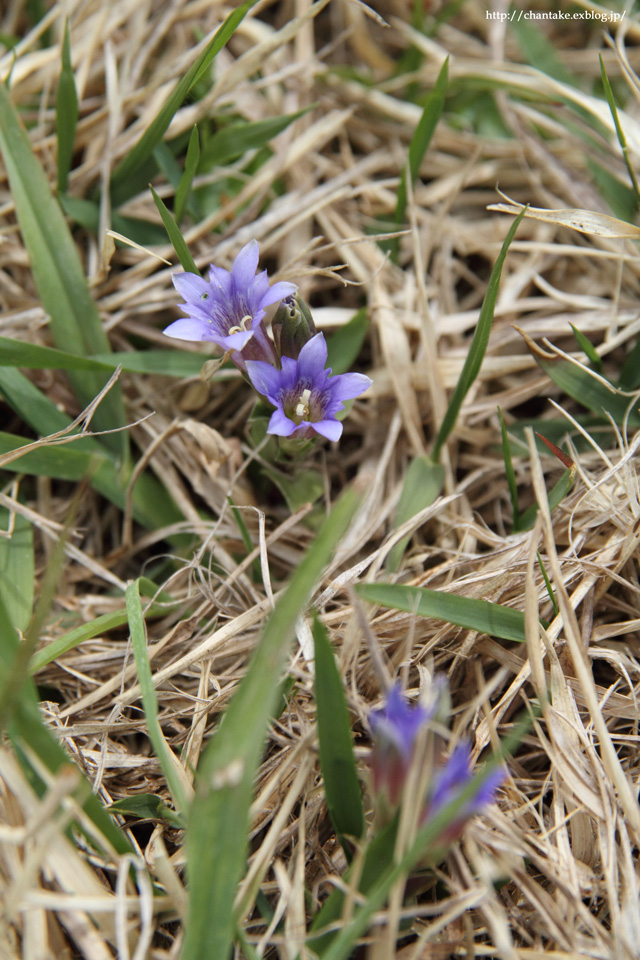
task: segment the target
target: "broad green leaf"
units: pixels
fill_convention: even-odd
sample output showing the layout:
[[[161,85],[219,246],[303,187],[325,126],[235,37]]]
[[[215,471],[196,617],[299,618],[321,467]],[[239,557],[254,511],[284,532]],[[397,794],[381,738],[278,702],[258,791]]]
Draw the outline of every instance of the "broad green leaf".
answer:
[[[363,599],[381,606],[404,611],[420,616],[438,619],[491,636],[518,642],[525,642],[524,614],[520,611],[487,601],[429,589],[395,584],[372,584],[364,583],[356,586],[356,591]]]
[[[14,628],[22,632],[26,630],[33,612],[35,572],[33,540],[33,529],[31,523],[20,514],[14,512],[12,533],[10,539],[0,536],[0,598]],[[9,510],[0,507],[0,531],[6,534],[10,525]]]
[[[331,368],[334,375],[347,372],[360,353],[369,325],[366,308],[361,308],[350,320],[327,339],[327,351],[328,355],[327,366]]]
[[[171,756],[171,749],[166,741],[159,722],[157,697],[147,650],[147,637],[140,597],[139,581],[135,580],[128,585],[126,592],[126,607],[132,647],[139,681],[148,735],[155,754],[159,762],[176,809],[179,813],[187,814],[188,800],[183,783],[176,769],[175,758]]]
[[[71,168],[75,139],[75,135],[78,116],[78,101],[73,70],[71,62],[69,30],[68,20],[66,19],[62,50],[61,67],[56,102],[57,162],[57,188],[59,193],[65,192],[67,188],[68,176]]]
[[[201,168],[207,170],[214,165],[220,167],[241,156],[249,150],[262,147],[296,120],[309,111],[312,107],[307,107],[294,113],[269,118],[253,122],[232,123],[215,133],[208,141],[201,155]]]
[[[184,209],[188,199],[194,177],[198,167],[200,156],[200,150],[199,137],[197,125],[195,124],[190,137],[185,160],[185,167],[176,192],[174,206],[174,213],[176,222],[180,223]]]
[[[200,272],[195,263],[186,243],[174,218],[162,200],[150,184],[150,189],[155,203],[161,217],[167,233],[182,266],[186,272],[194,273],[200,277]]]
[[[0,84],[0,148],[3,154],[20,229],[28,252],[34,279],[45,311],[49,314],[51,331],[55,342],[69,352],[81,355],[110,351],[109,342],[103,329],[100,317],[87,285],[77,249],[57,200],[53,196],[45,175],[32,150],[30,143],[4,84]],[[117,383],[104,399],[95,414],[95,424],[98,429],[113,430],[124,426],[126,422],[121,389]],[[107,375],[86,371],[69,371],[69,377],[80,403],[84,406],[94,399],[108,379]],[[128,445],[126,434],[122,432],[104,434],[100,442],[124,461]]]
[[[205,73],[219,52],[233,35],[237,27],[247,13],[258,0],[247,0],[243,4],[229,14],[210,42],[176,86],[152,122],[148,125],[140,139],[114,172],[112,182],[116,184],[130,177],[150,156],[155,148],[161,141],[175,113],[180,107],[192,88]]]
[[[320,763],[328,812],[337,835],[349,858],[351,851],[345,838],[350,837],[359,839],[364,832],[365,820],[361,786],[358,777],[353,745],[352,722],[348,709],[342,681],[325,627],[316,615],[313,624],[313,631],[315,658],[315,691]]]
[[[524,208],[511,226],[492,271],[482,306],[477,326],[459,379],[437,435],[432,458],[435,462],[439,461],[441,450],[455,426],[460,409],[468,391],[479,373],[488,343],[498,293],[501,274],[508,249],[527,208]]]
[[[288,587],[278,601],[252,657],[247,671],[229,705],[220,727],[204,752],[199,766],[196,791],[189,818],[186,841],[189,888],[189,913],[181,960],[208,960],[229,957],[234,935],[233,905],[238,884],[244,871],[248,847],[249,809],[268,724],[275,707],[297,617],[305,608],[311,593],[353,516],[358,502],[356,494],[350,489],[337,502],[307,554],[294,572]]]
[[[397,529],[418,513],[432,504],[439,495],[442,489],[444,481],[444,468],[439,464],[433,463],[427,456],[421,456],[416,458],[409,464],[393,522],[393,529]],[[387,568],[393,572],[398,570],[410,537],[406,536],[393,547],[388,556],[386,564]]]

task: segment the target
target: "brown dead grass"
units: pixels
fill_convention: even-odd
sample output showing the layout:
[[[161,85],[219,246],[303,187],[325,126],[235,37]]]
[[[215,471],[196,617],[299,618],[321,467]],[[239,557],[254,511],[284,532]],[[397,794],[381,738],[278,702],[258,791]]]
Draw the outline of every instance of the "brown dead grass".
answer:
[[[403,960],[452,956],[516,958],[637,958],[640,927],[636,854],[640,831],[636,798],[639,677],[637,437],[609,434],[574,454],[580,473],[571,495],[529,533],[510,534],[510,506],[499,445],[498,404],[508,420],[579,412],[541,373],[514,324],[534,339],[545,337],[579,357],[568,321],[590,337],[613,376],[638,330],[639,259],[633,242],[579,234],[562,226],[524,219],[506,262],[488,354],[446,451],[444,495],[403,530],[414,535],[400,578],[526,610],[530,629],[526,648],[399,612],[366,610],[392,673],[402,673],[414,691],[431,667],[449,673],[458,731],[475,738],[476,756],[507,732],[524,705],[547,690],[551,699],[513,760],[499,803],[472,824],[444,866],[448,895],[427,895],[410,911],[413,937],[397,949]],[[430,450],[449,395],[460,374],[489,273],[512,218],[487,211],[499,185],[512,199],[541,207],[607,211],[587,172],[584,142],[563,123],[567,111],[540,106],[569,96],[611,131],[609,112],[601,102],[528,67],[503,28],[472,3],[428,40],[410,31],[408,1],[377,5],[387,28],[350,0],[333,0],[314,21],[309,1],[267,3],[257,5],[217,60],[212,91],[178,111],[169,133],[175,137],[203,117],[229,107],[251,119],[316,106],[275,140],[273,155],[235,196],[185,234],[197,263],[229,265],[238,248],[255,236],[270,272],[299,281],[322,330],[339,328],[365,300],[372,327],[361,363],[375,383],[349,416],[341,449],[319,448],[312,457],[331,497],[355,477],[365,493],[356,519],[317,593],[357,719],[380,697],[376,675],[346,588],[359,579],[380,579],[391,546],[391,520],[409,460]],[[304,518],[260,497],[248,478],[244,423],[251,401],[242,380],[182,381],[124,375],[133,443],[179,504],[197,547],[176,566],[166,586],[186,607],[152,622],[148,642],[165,735],[182,756],[188,785],[201,749],[232,696],[271,603],[312,539]],[[130,883],[127,860],[103,861],[63,833],[74,813],[70,767],[39,801],[7,745],[0,750],[0,952],[3,957],[177,958],[186,906],[182,834],[159,823],[135,830],[137,889]],[[63,16],[69,14],[81,113],[70,193],[83,197],[126,154],[194,55],[194,30],[210,36],[230,7],[207,0],[84,2],[55,3],[42,26],[52,30],[52,46],[40,49],[35,30],[21,41],[12,70],[12,96],[28,117],[33,148],[55,182],[54,99]],[[318,898],[345,865],[327,826],[315,750],[308,628],[302,623],[291,670],[297,684],[290,707],[273,729],[252,809],[253,854],[237,900],[258,955],[309,956],[299,939],[305,916],[304,885]],[[150,752],[125,630],[88,641],[39,673],[39,682],[60,696],[42,705],[47,718],[104,803],[146,792],[168,797],[158,764]],[[448,53],[453,85],[478,78],[501,79],[532,94],[529,103],[498,93],[496,103],[513,139],[483,136],[461,117],[440,123],[410,203],[410,233],[402,238],[401,266],[390,264],[366,233],[393,211],[397,181],[420,108],[402,99],[402,84],[388,70],[411,40],[426,54],[412,81],[428,90]],[[80,504],[60,588],[41,642],[46,643],[71,626],[122,607],[122,586],[167,552],[168,529],[148,534],[91,491]],[[99,240],[80,232],[78,238],[102,317],[115,349],[128,349],[133,337],[152,346],[167,344],[160,331],[177,313],[170,273],[157,256],[176,262],[168,245],[146,252],[119,247],[104,273]],[[51,343],[4,181],[0,179],[1,335]],[[614,48],[592,31],[588,50],[573,26],[549,32],[565,64],[586,82],[598,77],[600,48],[611,78],[639,68],[635,22]],[[37,531],[39,576],[68,512],[70,485],[24,479],[20,484]],[[522,506],[537,501],[560,473],[556,460],[538,457],[533,444],[516,462]],[[32,376],[70,415],[79,414],[63,373],[43,371]],[[225,502],[230,492],[259,545],[241,564],[239,530]],[[266,929],[252,909],[260,885],[285,925]],[[395,955],[380,915],[365,955],[376,960]],[[24,2],[14,0],[0,17],[4,33],[25,29]],[[636,167],[640,166],[637,109],[622,118]],[[534,554],[540,550],[561,606],[555,619]],[[124,212],[159,222],[151,196],[144,191]],[[348,65],[379,81],[369,88],[335,68]],[[367,753],[364,726],[356,726],[358,755]],[[623,165],[612,139],[610,166],[622,175]],[[7,429],[21,428],[6,406],[0,406]],[[262,583],[250,576],[253,559],[261,560]],[[347,287],[326,271],[340,263]],[[0,66],[5,77],[13,60],[6,52]],[[552,623],[539,632],[538,612]]]

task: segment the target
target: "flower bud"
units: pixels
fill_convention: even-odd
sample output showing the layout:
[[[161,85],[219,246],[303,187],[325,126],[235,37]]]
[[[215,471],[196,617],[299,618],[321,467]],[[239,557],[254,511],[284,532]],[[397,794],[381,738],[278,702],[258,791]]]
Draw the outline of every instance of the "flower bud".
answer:
[[[272,331],[278,357],[285,356],[297,359],[302,348],[317,332],[308,304],[297,294],[292,294],[281,302],[272,322]]]

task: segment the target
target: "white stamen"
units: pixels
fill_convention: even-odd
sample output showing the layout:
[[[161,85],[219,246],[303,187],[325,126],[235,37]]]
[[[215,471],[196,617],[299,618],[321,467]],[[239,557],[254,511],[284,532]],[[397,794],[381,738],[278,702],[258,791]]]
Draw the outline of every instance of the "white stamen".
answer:
[[[309,408],[308,404],[310,399],[311,393],[309,389],[305,388],[299,398],[299,401],[295,409],[295,415],[302,417],[309,415]]]
[[[254,318],[250,315],[245,315],[241,320],[239,325],[232,326],[229,330],[227,335],[231,335],[235,333],[242,332],[246,332],[247,328],[247,323],[250,323]]]

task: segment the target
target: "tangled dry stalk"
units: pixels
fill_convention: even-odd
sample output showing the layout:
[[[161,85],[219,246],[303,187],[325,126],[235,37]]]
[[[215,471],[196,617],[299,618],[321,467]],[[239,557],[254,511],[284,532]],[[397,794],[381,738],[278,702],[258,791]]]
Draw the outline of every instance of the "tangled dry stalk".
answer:
[[[403,907],[404,938],[395,950],[385,935],[386,914],[378,917],[365,955],[382,957],[637,958],[640,920],[637,863],[640,817],[636,799],[639,667],[637,438],[612,429],[583,438],[572,420],[580,411],[540,371],[521,334],[550,341],[581,359],[569,322],[588,336],[612,374],[639,333],[640,261],[633,241],[585,235],[526,218],[508,255],[487,356],[446,450],[443,495],[405,527],[413,537],[398,579],[526,610],[527,647],[395,611],[365,610],[392,672],[403,675],[414,692],[430,665],[450,676],[456,732],[474,737],[476,757],[506,734],[527,703],[549,691],[549,700],[514,757],[498,804],[473,824],[411,908]],[[499,187],[517,201],[547,208],[575,207],[609,213],[590,176],[582,127],[597,119],[612,171],[625,176],[605,102],[526,65],[510,33],[471,2],[428,38],[411,29],[409,0],[386,0],[375,16],[353,0],[264,2],[255,7],[217,60],[211,90],[178,110],[167,136],[173,139],[207,116],[231,111],[253,120],[311,108],[272,142],[273,153],[234,195],[224,193],[228,167],[200,178],[220,193],[220,205],[184,234],[198,265],[229,265],[238,249],[255,236],[271,274],[299,282],[321,330],[337,330],[365,303],[372,325],[358,365],[375,383],[349,416],[340,448],[319,447],[312,458],[330,501],[353,479],[364,492],[359,512],[316,596],[346,681],[359,758],[368,751],[365,715],[380,693],[347,585],[383,577],[394,510],[410,458],[428,452],[460,373],[491,268],[513,218],[487,210]],[[184,522],[149,533],[87,486],[76,504],[64,567],[41,637],[43,646],[77,624],[120,609],[125,582],[148,571],[183,603],[149,623],[149,652],[166,738],[181,758],[184,788],[190,792],[199,755],[232,696],[274,598],[312,541],[305,506],[292,516],[280,499],[255,488],[244,426],[252,401],[240,377],[177,380],[153,375],[123,374],[133,446],[181,508]],[[0,751],[0,951],[3,957],[178,958],[186,907],[182,832],[162,822],[129,821],[138,854],[133,885],[127,858],[104,860],[64,831],[74,815],[70,766],[39,800],[7,743]],[[38,158],[55,183],[54,101],[64,17],[69,16],[80,116],[69,193],[80,198],[105,183],[194,58],[194,36],[210,37],[229,9],[209,0],[70,0],[53,4],[37,29],[26,32],[26,3],[15,0],[0,15],[0,32],[25,37],[0,59]],[[247,937],[260,956],[310,957],[304,942],[306,888],[319,901],[345,867],[324,810],[316,753],[308,629],[301,623],[291,673],[296,682],[288,708],[272,728],[252,810],[249,870],[237,896]],[[37,673],[46,719],[105,804],[144,793],[169,797],[150,747],[125,627],[88,640]],[[97,304],[115,350],[167,345],[160,330],[177,315],[170,275],[176,260],[169,244],[146,250],[102,243],[112,212],[103,189],[98,234],[75,231]],[[579,475],[571,494],[549,515],[545,495],[560,469],[525,436],[515,463],[522,508],[536,501],[543,507],[534,530],[512,534],[497,406],[508,422],[564,417]],[[408,82],[429,90],[448,53],[453,101],[436,132],[409,203],[410,229],[401,239],[399,264],[391,263],[372,236],[393,216],[397,183],[421,108],[404,96]],[[5,179],[0,177],[0,334],[35,343],[51,344]],[[612,79],[628,73],[637,97],[638,24],[630,22],[611,44],[592,28],[548,27],[561,62],[590,90],[599,75],[598,51]],[[27,476],[3,489],[2,502],[27,515],[37,530],[37,576],[41,579],[69,517],[72,484]],[[72,417],[79,413],[63,371],[31,371],[32,380]],[[160,224],[151,195],[145,188],[120,213]],[[633,162],[640,167],[638,109],[632,99],[623,120]],[[411,76],[393,74],[392,67],[413,42],[422,53]],[[227,495],[238,505],[257,546],[247,557]],[[197,546],[172,561],[169,536],[189,532]],[[0,404],[5,430],[33,436],[7,404]],[[560,607],[555,617],[535,555],[540,551]],[[580,100],[583,120],[568,124],[562,97]],[[254,906],[259,889],[275,910],[269,926]],[[495,104],[483,127],[473,97]],[[174,190],[162,176],[155,187],[167,199]],[[552,622],[541,636],[537,613]]]

